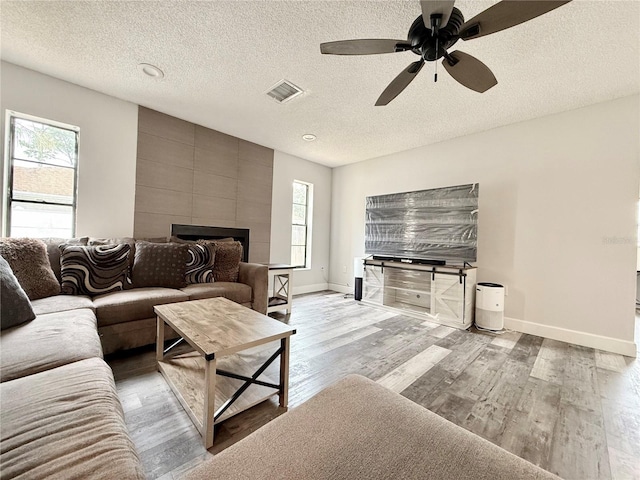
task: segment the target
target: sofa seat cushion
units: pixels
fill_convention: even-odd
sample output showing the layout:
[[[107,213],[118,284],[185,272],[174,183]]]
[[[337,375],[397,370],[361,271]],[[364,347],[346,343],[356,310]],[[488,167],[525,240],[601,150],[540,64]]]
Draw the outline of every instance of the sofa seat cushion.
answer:
[[[217,297],[224,297],[235,302],[240,304],[247,303],[251,303],[252,299],[252,290],[250,286],[245,284],[233,282],[216,282],[204,284],[193,284],[181,289],[184,292],[189,295],[189,300],[203,299]]]
[[[2,407],[0,462],[2,466],[2,478],[55,479],[144,479],[144,474],[133,444],[127,433],[121,405],[119,401],[110,368],[103,360],[95,358],[77,362],[24,378],[0,384],[0,396]]]
[[[549,473],[364,377],[351,375],[321,392],[304,404],[277,418],[187,473],[182,480],[229,479],[341,479],[463,479],[486,480],[537,479],[560,480],[556,476]]]
[[[96,326],[96,319],[92,310],[86,309],[79,309],[70,311],[39,315],[31,322],[2,331],[0,338],[0,378],[2,382],[48,370],[63,365],[89,358],[102,357],[102,349]]]
[[[87,308],[93,311],[95,311],[93,303],[90,297],[81,295],[67,295],[61,294],[32,301],[32,307],[36,315],[40,315],[52,313]]]
[[[99,327],[137,320],[155,317],[153,306],[189,300],[189,296],[185,293],[179,290],[159,287],[145,287],[100,295],[93,298],[93,302],[96,310],[96,314]]]

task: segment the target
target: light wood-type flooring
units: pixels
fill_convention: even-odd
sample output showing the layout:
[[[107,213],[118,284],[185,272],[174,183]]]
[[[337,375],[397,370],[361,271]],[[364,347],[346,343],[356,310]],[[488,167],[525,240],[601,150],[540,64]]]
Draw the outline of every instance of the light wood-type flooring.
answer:
[[[291,316],[271,315],[297,328],[297,334],[292,337],[289,406],[295,407],[328,385],[350,373],[362,374],[490,441],[566,479],[640,479],[640,360],[520,333],[508,333],[498,336],[472,331],[462,331],[367,306],[333,291],[295,297]],[[129,431],[135,443],[149,478],[175,479],[210,456],[224,449],[284,412],[277,404],[277,396],[216,426],[215,446],[206,452],[199,434],[156,368],[153,349],[143,349],[106,359],[113,368]]]

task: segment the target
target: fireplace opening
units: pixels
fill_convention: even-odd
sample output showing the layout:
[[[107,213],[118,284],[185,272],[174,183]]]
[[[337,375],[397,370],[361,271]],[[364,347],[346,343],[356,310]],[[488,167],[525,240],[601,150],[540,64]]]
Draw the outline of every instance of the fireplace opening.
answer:
[[[242,244],[243,250],[243,262],[248,262],[249,254],[249,229],[222,227],[191,225],[172,224],[171,229],[171,235],[184,240],[197,240],[201,239],[208,240],[218,240],[232,238]]]

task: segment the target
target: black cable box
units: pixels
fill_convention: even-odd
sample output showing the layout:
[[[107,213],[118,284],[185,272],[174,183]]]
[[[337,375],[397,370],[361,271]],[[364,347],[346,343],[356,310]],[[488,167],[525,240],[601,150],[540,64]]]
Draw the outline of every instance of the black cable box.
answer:
[[[446,261],[442,260],[426,259],[415,258],[395,257],[389,256],[373,255],[373,260],[386,261],[398,262],[402,263],[415,264],[431,265],[442,266],[446,265]]]

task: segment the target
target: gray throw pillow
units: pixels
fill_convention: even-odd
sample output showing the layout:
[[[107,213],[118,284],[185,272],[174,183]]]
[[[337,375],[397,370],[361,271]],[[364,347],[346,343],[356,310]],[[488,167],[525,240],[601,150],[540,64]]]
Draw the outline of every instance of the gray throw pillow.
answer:
[[[135,251],[135,256],[132,273],[133,286],[137,288],[142,287],[153,287],[182,288],[186,286],[185,272],[189,256],[189,245],[183,244],[168,243],[162,244],[137,241]]]
[[[64,244],[60,246],[61,252],[61,261],[62,293],[74,295],[96,295],[123,290],[129,282],[129,265],[130,245],[125,243],[116,245],[82,246],[68,245]]]
[[[29,299],[16,278],[6,260],[0,256],[0,329],[9,328],[23,323],[32,320],[36,317],[31,306]]]
[[[0,255],[4,257],[30,300],[34,300],[60,294],[60,285],[51,267],[44,242],[38,239],[28,238],[1,238],[0,243]]]
[[[186,266],[186,270],[185,274],[187,283],[190,284],[214,282],[213,270],[214,266],[216,248],[214,244],[189,244],[189,259]]]

